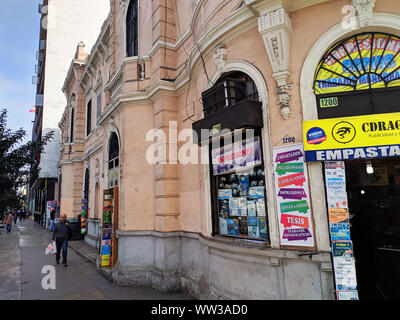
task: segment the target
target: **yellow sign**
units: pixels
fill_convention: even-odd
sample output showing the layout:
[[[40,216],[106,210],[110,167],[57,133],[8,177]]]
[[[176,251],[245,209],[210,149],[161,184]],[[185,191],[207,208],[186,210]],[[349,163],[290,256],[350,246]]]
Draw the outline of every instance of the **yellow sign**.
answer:
[[[303,138],[306,161],[328,161],[356,159],[400,156],[400,113],[388,113],[362,116],[306,121],[303,122]]]
[[[400,85],[400,38],[391,35],[379,33],[367,33],[354,36],[338,44],[327,53],[319,64],[315,77],[315,94],[325,94],[370,89],[370,84],[372,89],[391,87]]]

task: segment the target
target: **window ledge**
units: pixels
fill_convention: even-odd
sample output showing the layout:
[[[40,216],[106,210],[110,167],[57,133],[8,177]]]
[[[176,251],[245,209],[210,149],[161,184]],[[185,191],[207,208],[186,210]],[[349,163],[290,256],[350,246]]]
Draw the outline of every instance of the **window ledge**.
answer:
[[[270,249],[270,242],[261,240],[251,239],[239,238],[232,236],[233,237],[220,235],[214,235],[213,239],[232,245],[249,248],[258,248],[263,249],[265,248]]]

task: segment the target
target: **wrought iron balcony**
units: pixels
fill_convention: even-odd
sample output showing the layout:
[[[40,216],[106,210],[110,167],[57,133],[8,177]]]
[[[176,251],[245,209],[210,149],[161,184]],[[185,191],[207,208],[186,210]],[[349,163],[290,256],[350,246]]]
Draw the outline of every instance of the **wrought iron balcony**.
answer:
[[[211,135],[219,135],[219,132],[225,129],[233,130],[243,128],[259,128],[263,127],[262,109],[262,103],[258,101],[258,94],[253,82],[236,80],[231,78],[224,78],[226,80],[203,92],[202,95],[204,118],[193,123],[192,127],[196,134],[194,137],[194,143],[201,143],[209,138],[203,136],[202,130],[205,129],[211,132],[216,132]],[[218,130],[213,130],[218,127]]]
[[[205,118],[224,110],[226,108],[230,107],[243,100],[246,99],[246,85],[244,82],[229,78],[226,78],[223,82],[207,90],[202,93],[203,108],[204,116]]]

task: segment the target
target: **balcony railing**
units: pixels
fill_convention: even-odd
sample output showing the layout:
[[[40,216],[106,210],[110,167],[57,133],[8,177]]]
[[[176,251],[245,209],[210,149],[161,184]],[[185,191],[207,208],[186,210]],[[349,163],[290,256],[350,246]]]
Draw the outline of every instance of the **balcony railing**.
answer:
[[[247,92],[247,87],[246,82],[235,80],[237,79],[226,78],[223,82],[207,90],[202,93],[203,108],[204,116],[208,117],[234,105],[241,101],[246,99],[253,100],[254,93]]]

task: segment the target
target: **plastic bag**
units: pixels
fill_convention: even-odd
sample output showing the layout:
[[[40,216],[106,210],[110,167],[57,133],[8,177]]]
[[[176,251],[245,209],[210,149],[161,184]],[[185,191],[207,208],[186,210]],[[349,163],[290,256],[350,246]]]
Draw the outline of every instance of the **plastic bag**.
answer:
[[[56,247],[55,241],[51,242],[47,247],[45,253],[46,255],[51,254],[56,254],[57,251],[55,250],[57,250]]]

